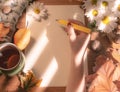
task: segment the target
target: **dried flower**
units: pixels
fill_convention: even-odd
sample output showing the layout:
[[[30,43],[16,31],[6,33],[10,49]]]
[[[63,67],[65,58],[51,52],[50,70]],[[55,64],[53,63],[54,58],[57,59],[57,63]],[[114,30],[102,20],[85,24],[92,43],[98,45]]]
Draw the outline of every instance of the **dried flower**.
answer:
[[[24,74],[19,76],[20,78],[21,83],[21,87],[27,91],[28,91],[32,88],[38,86],[40,86],[42,79],[37,79],[33,73],[32,71],[27,71],[29,72],[25,73]]]

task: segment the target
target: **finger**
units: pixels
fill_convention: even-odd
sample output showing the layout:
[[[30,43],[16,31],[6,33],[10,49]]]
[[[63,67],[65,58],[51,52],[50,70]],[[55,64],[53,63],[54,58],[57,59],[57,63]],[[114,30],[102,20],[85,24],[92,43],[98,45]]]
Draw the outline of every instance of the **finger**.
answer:
[[[80,21],[73,19],[68,19],[69,22],[73,23],[83,26],[85,25]]]
[[[77,25],[86,26],[80,21],[72,19],[68,19],[70,23],[79,24]],[[75,29],[75,33],[78,35],[82,33],[84,33],[84,32],[76,30]]]
[[[67,32],[71,41],[74,41],[76,38],[76,34],[73,27],[70,25],[68,25],[67,28]]]
[[[81,35],[85,37],[88,36],[88,33],[82,32],[80,32],[80,37]]]
[[[6,80],[6,76],[4,75],[0,75],[0,87],[0,92],[4,92],[2,91],[1,90],[4,90],[1,88],[3,88]]]
[[[16,92],[16,91],[18,88],[20,84],[20,82],[17,76],[14,76],[12,77],[8,80],[6,85],[5,86],[5,92]]]
[[[84,43],[83,48],[86,48],[90,40],[90,34],[86,35],[86,38]]]

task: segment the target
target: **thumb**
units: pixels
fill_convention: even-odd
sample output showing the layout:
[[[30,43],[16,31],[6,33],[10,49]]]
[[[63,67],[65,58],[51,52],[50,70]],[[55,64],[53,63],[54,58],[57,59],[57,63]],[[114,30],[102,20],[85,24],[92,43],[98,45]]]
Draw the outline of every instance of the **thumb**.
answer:
[[[76,34],[74,28],[70,25],[67,26],[67,31],[70,41],[74,41],[76,38]]]

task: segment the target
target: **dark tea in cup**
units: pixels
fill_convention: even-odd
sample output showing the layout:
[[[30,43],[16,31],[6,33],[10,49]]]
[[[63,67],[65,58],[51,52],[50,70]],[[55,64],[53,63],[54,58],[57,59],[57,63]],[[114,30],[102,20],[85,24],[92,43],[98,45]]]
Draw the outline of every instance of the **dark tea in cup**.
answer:
[[[17,65],[19,61],[20,57],[19,52],[20,51],[16,50],[17,49],[11,46],[7,46],[3,48],[0,48],[0,67],[3,68],[8,69],[13,67]]]
[[[21,52],[19,50],[14,44],[10,43],[5,43],[1,45],[0,46],[0,70],[1,68],[6,70],[10,70],[14,68],[20,63],[21,58],[20,55],[21,57]]]

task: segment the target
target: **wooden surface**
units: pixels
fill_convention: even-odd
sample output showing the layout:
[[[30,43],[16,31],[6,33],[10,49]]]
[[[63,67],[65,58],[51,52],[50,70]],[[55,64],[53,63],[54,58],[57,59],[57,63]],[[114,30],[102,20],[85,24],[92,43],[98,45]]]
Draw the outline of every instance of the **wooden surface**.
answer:
[[[35,1],[39,1],[47,5],[79,5],[80,3],[80,1],[76,0],[37,0]]]
[[[67,88],[63,87],[50,87],[44,88],[46,87],[42,87],[40,88],[35,90],[34,88],[32,92],[65,92],[65,89]]]

